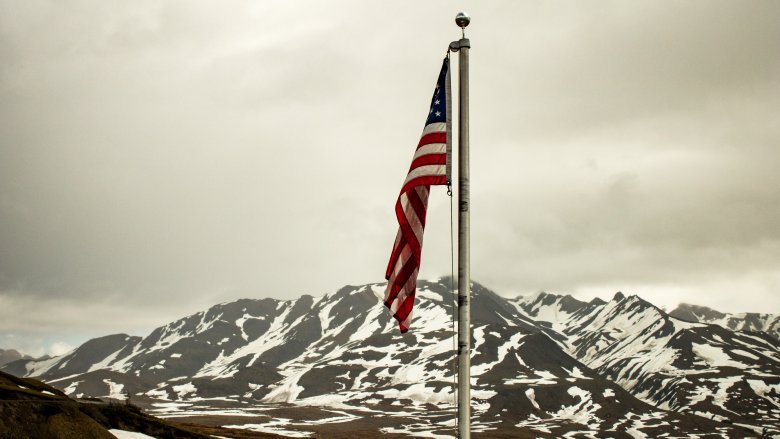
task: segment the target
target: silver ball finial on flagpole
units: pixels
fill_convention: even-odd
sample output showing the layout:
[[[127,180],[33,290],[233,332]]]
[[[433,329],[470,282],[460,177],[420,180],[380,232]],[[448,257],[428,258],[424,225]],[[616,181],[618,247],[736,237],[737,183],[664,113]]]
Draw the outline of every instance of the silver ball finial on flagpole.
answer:
[[[470,23],[470,17],[467,13],[463,12],[460,12],[456,15],[455,20],[456,24],[460,27],[463,28],[467,27]]]
[[[470,23],[470,17],[467,13],[463,12],[459,12],[456,16],[455,19],[456,24],[461,28],[463,38],[465,38],[465,29]]]

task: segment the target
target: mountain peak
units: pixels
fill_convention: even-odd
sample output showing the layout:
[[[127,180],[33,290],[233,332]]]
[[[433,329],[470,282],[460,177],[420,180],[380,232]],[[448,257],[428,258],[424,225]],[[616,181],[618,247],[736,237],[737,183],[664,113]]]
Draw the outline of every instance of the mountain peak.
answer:
[[[549,295],[548,293],[542,290],[539,291],[532,294],[518,297],[518,300],[523,302],[527,304],[532,304]]]
[[[18,351],[14,349],[9,349],[5,350],[0,348],[0,366],[15,361],[25,358],[31,358],[30,356],[24,355]]]
[[[622,292],[618,291],[614,296],[612,300],[617,302],[625,299],[625,295]]]
[[[759,331],[767,334],[777,340],[780,340],[780,315],[772,314],[744,313],[733,314],[723,313],[708,307],[682,303],[669,314],[670,316],[680,320],[695,323],[716,324],[737,331]]]
[[[669,315],[678,319],[693,322],[709,322],[722,319],[728,315],[708,307],[683,303],[680,303]]]
[[[603,305],[607,303],[607,302],[602,299],[598,297],[594,297],[590,302],[588,302],[590,305],[597,306]]]

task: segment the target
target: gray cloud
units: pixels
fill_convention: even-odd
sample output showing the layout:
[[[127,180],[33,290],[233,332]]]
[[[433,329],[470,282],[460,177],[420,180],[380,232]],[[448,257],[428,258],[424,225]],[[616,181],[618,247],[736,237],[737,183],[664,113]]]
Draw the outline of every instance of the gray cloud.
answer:
[[[1,331],[51,344],[50,334],[59,333],[67,343],[108,332],[139,332],[216,302],[241,297],[293,297],[381,279],[395,231],[392,206],[419,131],[445,44],[458,37],[449,3],[375,5],[349,1],[292,6],[282,2],[108,2],[52,1],[0,2],[0,270]],[[777,203],[780,132],[774,117],[780,105],[780,8],[774,1],[664,3],[516,3],[464,4],[472,14],[473,277],[509,295],[544,289],[590,296],[628,289],[658,303],[695,302],[734,312],[756,310],[780,312],[780,229]],[[432,277],[450,273],[448,201],[437,187],[431,202],[422,276]],[[18,319],[39,309],[67,309],[56,318]]]

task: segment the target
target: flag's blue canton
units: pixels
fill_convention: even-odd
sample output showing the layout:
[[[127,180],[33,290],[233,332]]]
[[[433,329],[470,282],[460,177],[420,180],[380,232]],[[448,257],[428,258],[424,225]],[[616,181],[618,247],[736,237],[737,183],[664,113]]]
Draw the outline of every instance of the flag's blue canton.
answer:
[[[447,73],[449,65],[449,62],[446,58],[442,67],[432,99],[429,114],[425,125],[438,122],[446,122],[446,115],[447,110],[446,106],[445,83]]]

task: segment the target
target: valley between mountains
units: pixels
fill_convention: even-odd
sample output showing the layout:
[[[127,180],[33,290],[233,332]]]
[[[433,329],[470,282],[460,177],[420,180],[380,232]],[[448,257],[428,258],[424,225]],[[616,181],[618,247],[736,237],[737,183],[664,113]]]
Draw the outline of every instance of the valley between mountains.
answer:
[[[90,340],[68,354],[44,360],[18,359],[0,368],[16,376],[37,378],[75,398],[93,397],[127,399],[154,415],[190,422],[202,422],[293,437],[453,437],[455,429],[453,332],[452,312],[455,302],[446,279],[419,282],[412,330],[402,336],[381,301],[384,284],[349,286],[319,297],[305,295],[295,300],[249,299],[220,304],[157,328],[145,337],[116,334]],[[609,301],[582,302],[571,297],[545,293],[508,299],[474,282],[472,289],[472,404],[474,437],[611,437],[618,438],[665,437],[780,437],[780,318],[775,315],[748,314],[730,315],[687,304],[667,313],[639,297],[618,293]]]

